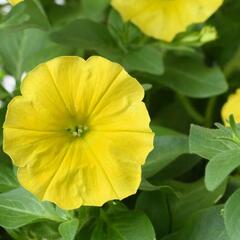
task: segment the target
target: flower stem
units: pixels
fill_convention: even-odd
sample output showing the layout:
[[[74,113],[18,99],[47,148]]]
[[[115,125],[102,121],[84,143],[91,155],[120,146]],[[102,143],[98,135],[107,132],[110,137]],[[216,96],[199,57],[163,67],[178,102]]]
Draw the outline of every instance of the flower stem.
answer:
[[[178,94],[177,95],[177,96],[182,104],[182,105],[190,117],[196,121],[196,123],[200,124],[204,123],[204,117],[195,109],[190,100],[186,97],[182,95]]]
[[[217,101],[218,98],[216,97],[212,97],[214,98],[209,99],[207,106],[206,112],[205,115],[205,127],[211,127],[213,123],[213,117],[214,111]]]

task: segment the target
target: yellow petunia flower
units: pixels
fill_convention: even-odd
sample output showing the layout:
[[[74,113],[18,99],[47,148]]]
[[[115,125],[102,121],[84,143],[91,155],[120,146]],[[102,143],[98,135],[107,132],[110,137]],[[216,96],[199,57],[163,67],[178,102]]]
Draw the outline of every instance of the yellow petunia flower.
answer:
[[[10,4],[15,5],[23,1],[24,0],[8,0]]]
[[[153,134],[149,126],[150,119],[144,103],[142,101],[144,94],[142,86],[123,69],[119,64],[113,63],[101,57],[90,57],[87,61],[77,57],[59,57],[40,65],[27,75],[21,86],[22,96],[15,97],[9,104],[4,127],[4,150],[11,158],[14,164],[19,167],[18,172],[18,179],[23,186],[42,200],[52,201],[62,208],[67,209],[74,209],[83,205],[100,206],[111,199],[122,199],[135,193],[139,186],[141,178],[141,166],[144,162],[148,154],[153,149]]]
[[[205,21],[209,17],[220,7],[224,0],[112,0],[111,3],[114,8],[119,12],[125,21],[131,21],[141,29],[145,34],[155,38],[160,39],[167,41],[171,41],[178,33],[185,31],[188,26],[194,23],[199,23]]]
[[[230,95],[227,101],[224,105],[221,112],[223,121],[224,121],[226,124],[229,118],[231,114],[232,115],[233,115],[236,121],[236,122],[240,123],[240,89],[238,89],[235,94]]]

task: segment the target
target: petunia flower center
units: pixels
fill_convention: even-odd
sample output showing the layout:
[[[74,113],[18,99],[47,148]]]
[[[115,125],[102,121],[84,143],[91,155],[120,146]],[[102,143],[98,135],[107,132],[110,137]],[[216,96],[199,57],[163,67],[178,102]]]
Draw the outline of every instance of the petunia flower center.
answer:
[[[88,128],[86,125],[79,125],[77,126],[76,126],[72,128],[67,129],[68,133],[69,131],[73,137],[83,137],[89,129]]]

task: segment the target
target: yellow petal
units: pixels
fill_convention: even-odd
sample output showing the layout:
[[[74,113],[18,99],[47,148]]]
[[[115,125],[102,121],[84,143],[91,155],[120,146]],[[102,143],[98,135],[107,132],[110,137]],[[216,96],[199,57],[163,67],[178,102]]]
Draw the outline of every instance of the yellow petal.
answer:
[[[55,79],[56,86],[65,103],[72,115],[82,116],[85,120],[96,114],[102,108],[110,103],[109,99],[113,100],[121,98],[124,102],[125,99],[128,103],[135,101],[142,101],[144,94],[143,88],[136,80],[129,76],[119,64],[113,63],[101,57],[94,56],[85,61],[81,60],[77,57],[63,57],[55,59],[46,63],[53,79]],[[67,81],[64,79],[70,79]]]
[[[199,23],[204,21],[208,18],[220,7],[223,2],[223,0],[155,0],[132,0],[128,1],[122,0],[112,0],[112,5],[122,16],[126,21],[129,20],[135,24],[146,34],[150,36],[155,38],[160,39],[167,41],[171,41],[178,33],[185,31],[188,26],[194,23]]]
[[[15,5],[23,1],[24,0],[7,0],[11,3],[9,4]]]
[[[24,78],[21,88],[22,96],[14,98],[9,105],[4,126],[4,150],[12,159],[14,164],[19,167],[18,178],[21,184],[40,199],[50,201],[65,209],[73,209],[85,205],[99,206],[112,199],[121,199],[135,193],[140,183],[141,177],[141,167],[153,146],[153,135],[149,126],[150,118],[142,100],[144,95],[143,87],[133,78],[128,75],[120,65],[99,57],[92,57],[86,61],[78,57],[59,57],[38,66]]]
[[[122,70],[121,66],[117,64],[114,64],[107,60],[100,57],[92,57],[85,61],[83,59],[76,57],[61,57],[48,62],[46,64],[60,94],[65,103],[66,106],[68,106],[69,110],[72,114],[85,115],[87,116],[93,109],[114,79],[118,76]]]
[[[106,200],[106,193],[101,191],[106,191],[109,195],[109,199],[122,199],[130,195],[135,194],[139,186],[141,179],[141,166],[145,161],[147,154],[153,149],[153,134],[149,133],[120,131],[112,132],[94,132],[93,130],[85,140],[91,160],[99,171],[99,173],[92,176],[92,181],[89,181],[85,189],[93,189],[82,196],[86,200],[86,205],[92,205],[97,201],[94,189],[99,188],[98,192],[102,192],[99,199],[99,205],[102,205]],[[96,183],[100,182],[104,182],[104,187]],[[95,176],[99,176],[101,178],[96,178]]]
[[[55,141],[55,144],[49,145],[49,149],[40,153],[35,156],[34,160],[24,167],[19,168],[18,175],[19,182],[28,190],[36,195],[39,199],[53,202],[65,209],[72,209],[80,207],[83,203],[81,192],[84,187],[81,176],[82,167],[78,162],[85,160],[81,158],[81,153],[75,150],[76,146],[76,142],[69,142]]]
[[[221,113],[223,121],[227,124],[227,120],[229,120],[230,115],[233,115],[235,119],[236,122],[240,123],[240,89],[238,89],[235,94],[230,95],[227,101],[224,105]]]
[[[34,162],[41,157],[45,159],[44,161],[48,164],[49,159],[51,159],[54,154],[58,154],[56,150],[51,156],[51,151],[54,146],[58,149],[61,149],[61,144],[64,145],[69,140],[66,136],[65,132],[52,131],[34,130],[14,128],[4,128],[3,137],[3,148],[6,153],[10,156],[14,164],[19,167],[23,167],[32,162]]]
[[[90,128],[94,131],[103,131],[107,132],[112,131],[110,132],[118,131],[141,132],[150,132],[149,124],[150,122],[150,118],[147,111],[145,104],[141,102],[139,102],[129,105],[122,103],[116,102],[112,102],[107,106],[96,116],[92,118],[90,124]],[[140,118],[143,121],[139,121]]]
[[[58,92],[61,97],[63,103],[68,110],[72,116],[75,116],[77,112],[81,115],[85,115],[89,104],[91,95],[88,94],[88,83],[89,85],[88,79],[91,74],[91,70],[86,67],[86,62],[82,59],[78,57],[60,57],[49,61],[44,65],[46,65],[58,91]]]
[[[81,205],[88,205],[101,206],[107,201],[114,199],[122,199],[136,192],[139,186],[141,178],[141,166],[144,162],[148,153],[152,148],[153,133],[129,132],[116,132],[108,133],[99,132],[97,133],[90,133],[83,141],[62,145],[62,141],[58,141],[55,145],[49,145],[49,150],[41,153],[49,157],[48,162],[40,156],[36,156],[35,161],[30,162],[28,165],[19,169],[18,176],[20,183],[27,189],[32,192],[41,199],[54,202],[59,206],[65,209],[70,209],[77,208]],[[61,145],[61,151],[57,152]]]
[[[91,120],[91,122],[95,122],[95,118],[99,119],[99,116],[110,117],[114,115],[119,117],[119,114],[127,111],[127,108],[131,106],[132,103],[136,103],[141,102],[144,96],[144,91],[141,85],[124,70],[120,65],[116,64],[113,65],[112,63],[101,58],[91,57],[87,62],[88,64],[93,70],[92,76],[100,76],[91,79],[92,84],[90,84],[89,92],[94,93],[92,98],[91,105],[89,111],[90,112],[89,117]],[[99,68],[93,67],[97,65],[99,66]],[[109,125],[111,123],[108,121]]]
[[[60,93],[52,77],[46,64],[41,64],[28,74],[24,80],[21,86],[21,92],[23,96],[20,96],[13,99],[8,106],[8,110],[6,116],[6,120],[4,124],[4,128],[14,128],[34,130],[53,131],[65,129],[66,125],[73,121],[73,117],[65,103],[63,98]]]
[[[59,154],[52,155],[52,159],[47,164],[43,159],[39,159],[29,166],[19,169],[18,176],[20,183],[27,189],[36,195],[41,199],[51,201],[55,203],[59,206],[65,209],[72,209],[80,207],[82,205],[90,205],[99,206],[109,200],[118,198],[109,183],[109,181],[104,173],[96,161],[95,156],[92,155],[90,151],[84,144],[73,142],[72,144],[64,146],[63,150],[61,150]]]

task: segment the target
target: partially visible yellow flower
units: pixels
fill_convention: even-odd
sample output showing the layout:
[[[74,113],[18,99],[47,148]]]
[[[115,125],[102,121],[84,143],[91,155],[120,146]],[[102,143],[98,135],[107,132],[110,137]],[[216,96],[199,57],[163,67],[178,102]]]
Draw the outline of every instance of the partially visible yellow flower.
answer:
[[[150,36],[155,38],[160,39],[167,41],[171,41],[178,33],[185,31],[188,26],[194,23],[199,23],[205,21],[209,17],[220,7],[224,0],[112,0],[112,5],[121,15],[125,21],[129,20],[139,27],[144,33]]]
[[[23,1],[24,0],[7,0],[11,3],[9,4],[15,5]]]
[[[230,95],[227,101],[223,107],[222,110],[221,115],[222,113],[222,118],[225,123],[227,123],[228,119],[229,119],[230,115],[233,115],[235,119],[236,122],[240,123],[240,89],[238,89],[235,94]]]
[[[22,96],[15,97],[9,104],[4,127],[4,150],[11,158],[14,164],[19,167],[18,172],[18,178],[21,184],[40,199],[54,202],[59,206],[65,209],[73,209],[84,205],[99,206],[112,199],[122,199],[135,193],[139,186],[141,178],[141,166],[145,161],[146,157],[153,147],[153,134],[149,126],[150,119],[145,105],[142,101],[144,94],[142,86],[123,69],[119,64],[113,63],[101,57],[91,57],[86,61],[78,57],[59,57],[40,65],[27,75],[22,84],[21,89]]]

